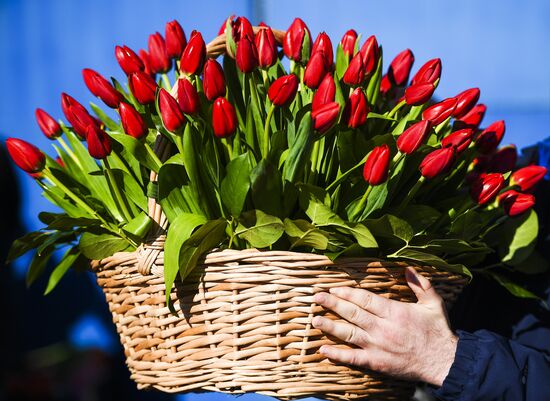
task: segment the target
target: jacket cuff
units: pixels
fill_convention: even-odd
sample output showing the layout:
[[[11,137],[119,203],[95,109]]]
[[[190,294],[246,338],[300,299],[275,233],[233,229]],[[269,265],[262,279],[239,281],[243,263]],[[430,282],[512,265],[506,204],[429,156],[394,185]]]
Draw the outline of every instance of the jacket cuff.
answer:
[[[476,377],[480,360],[480,354],[479,339],[476,335],[466,332],[458,330],[456,333],[459,339],[454,361],[441,387],[432,391],[432,393],[437,399],[448,401],[463,401],[468,400],[468,389],[473,387],[472,385]]]

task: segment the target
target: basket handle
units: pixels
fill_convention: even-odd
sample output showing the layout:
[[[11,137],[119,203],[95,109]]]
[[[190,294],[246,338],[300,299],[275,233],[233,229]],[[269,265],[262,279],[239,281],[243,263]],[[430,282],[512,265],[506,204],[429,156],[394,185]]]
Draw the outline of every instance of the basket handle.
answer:
[[[148,213],[154,224],[150,231],[148,240],[138,248],[138,262],[137,267],[139,272],[143,275],[149,275],[157,258],[163,250],[168,221],[159,204],[155,198],[148,198]],[[221,55],[229,54],[225,32],[214,39],[206,45],[206,56],[209,58],[216,58]],[[171,144],[161,133],[156,138],[153,150],[162,162],[166,161],[170,157],[171,151]],[[277,45],[282,46],[283,40],[286,32],[281,30],[272,29]],[[153,170],[150,174],[150,182],[156,183],[158,176]],[[255,34],[267,27],[254,26],[253,30]],[[177,81],[172,88],[172,95],[177,94]]]

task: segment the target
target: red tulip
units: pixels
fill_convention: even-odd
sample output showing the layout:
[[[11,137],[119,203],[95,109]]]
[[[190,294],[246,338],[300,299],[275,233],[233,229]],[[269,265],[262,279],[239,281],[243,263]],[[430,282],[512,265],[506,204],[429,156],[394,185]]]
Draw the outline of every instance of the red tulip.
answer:
[[[493,123],[486,128],[480,133],[476,139],[476,145],[480,152],[487,154],[493,152],[498,146],[502,140],[505,132],[505,123],[502,119]]]
[[[387,75],[383,75],[380,85],[380,92],[386,97],[392,88],[392,84]]]
[[[150,57],[148,52],[140,48],[139,52],[139,56],[144,66],[143,71],[144,72],[148,75],[149,75],[153,78],[155,78],[156,73],[152,70],[151,64]]]
[[[127,103],[121,102],[119,106],[119,112],[121,120],[122,125],[125,133],[137,139],[144,137],[147,133],[148,129],[142,118],[140,114],[134,107]]]
[[[300,18],[296,18],[286,32],[283,43],[283,50],[285,55],[290,59],[296,61],[307,61],[309,57],[309,44],[311,40],[311,35],[307,26]],[[307,43],[307,47],[303,45]]]
[[[346,103],[344,110],[343,117],[347,124],[351,128],[356,128],[366,123],[368,112],[370,111],[367,102],[367,100],[363,91],[361,88],[356,88],[349,97]]]
[[[57,156],[55,159],[55,160],[61,168],[65,168],[66,166],[64,162],[63,161],[60,156]]]
[[[107,157],[111,152],[111,139],[105,131],[98,127],[94,125],[90,125],[87,129],[86,136],[86,140],[88,144],[88,151],[91,156],[96,159],[103,159]]]
[[[314,53],[307,64],[304,75],[304,84],[310,88],[315,89],[318,87],[327,72],[325,60],[323,55],[320,51],[316,53]]]
[[[163,123],[166,129],[171,132],[176,132],[184,126],[186,121],[184,116],[176,100],[169,92],[162,88],[161,88],[159,92],[158,106]]]
[[[149,104],[154,102],[155,100],[157,85],[153,78],[151,76],[144,72],[139,71],[139,72],[134,73],[129,76],[129,86],[132,93],[136,99],[140,104]]]
[[[438,57],[434,59],[430,60],[423,65],[414,76],[411,81],[411,85],[419,83],[424,83],[428,82],[434,84],[439,78],[440,80],[442,66],[441,65],[441,61]]]
[[[91,92],[93,94],[99,98],[109,107],[113,108],[117,108],[119,103],[123,100],[122,96],[105,78],[95,71],[90,69],[83,69],[82,73],[86,85]]]
[[[472,184],[470,191],[472,198],[480,205],[486,204],[495,198],[500,190],[504,187],[504,177],[499,173],[491,173],[485,175],[481,177]]]
[[[397,141],[397,146],[400,152],[407,154],[411,154],[415,152],[426,139],[431,129],[431,124],[429,120],[422,120],[408,127],[398,138]]]
[[[180,78],[178,81],[178,85],[177,92],[178,102],[182,111],[186,114],[191,115],[197,114],[200,110],[200,100],[197,91],[191,82],[186,78]]]
[[[88,125],[98,125],[96,120],[90,115],[83,105],[70,96],[62,92],[61,101],[62,99],[62,110],[69,123],[70,123],[74,131],[81,139],[85,138]]]
[[[479,126],[486,112],[486,106],[483,104],[476,104],[470,111],[460,118],[456,120],[454,126],[459,129],[462,128],[468,128],[477,129]]]
[[[365,74],[370,74],[376,69],[378,64],[378,60],[380,56],[380,52],[376,37],[372,34],[365,42],[359,52],[362,55]]]
[[[352,59],[343,77],[343,82],[351,86],[357,86],[362,84],[364,80],[365,76],[365,70],[363,60],[363,56],[358,52]]]
[[[375,186],[384,183],[388,177],[390,157],[390,150],[387,144],[382,145],[374,148],[367,158],[363,171],[363,179],[370,185]]]
[[[48,139],[54,139],[58,137],[63,133],[59,124],[59,123],[46,112],[43,109],[37,108],[35,112],[35,116],[38,124],[41,130]]]
[[[501,205],[508,216],[513,217],[517,216],[531,209],[535,204],[535,198],[533,195],[520,193],[514,190],[508,190],[498,196],[499,205]]]
[[[444,121],[451,116],[456,106],[457,100],[454,98],[448,98],[427,108],[422,114],[422,118],[425,119],[430,120],[434,126],[438,125]]]
[[[327,103],[321,106],[317,109],[313,109],[311,115],[312,120],[314,129],[322,133],[328,131],[335,123],[338,117],[340,109],[340,105],[335,102],[330,102],[332,103]]]
[[[333,102],[335,98],[336,86],[332,74],[326,74],[319,86],[317,91],[314,94],[312,102],[312,109],[317,109],[321,106],[327,103]]]
[[[405,100],[408,105],[415,106],[424,104],[430,100],[435,90],[435,86],[430,83],[420,83],[408,87],[405,91]]]
[[[232,25],[235,18],[235,16],[233,13],[229,18],[223,21],[223,22],[218,32],[218,36],[224,34],[226,31],[227,23],[229,19]]]
[[[165,27],[166,49],[169,58],[179,58],[183,52],[187,44],[187,40],[183,29],[178,21],[174,20],[167,23]]]
[[[35,146],[23,140],[15,138],[7,138],[6,143],[7,149],[12,159],[16,165],[24,171],[30,174],[38,173],[44,169],[46,160],[45,154]]]
[[[221,65],[217,61],[213,59],[208,59],[204,65],[203,82],[203,87],[206,98],[210,101],[212,101],[219,97],[225,96],[226,92],[226,86],[225,81],[224,72]]]
[[[355,46],[357,39],[358,36],[356,31],[352,29],[350,29],[345,33],[340,42],[340,44],[344,52],[348,57],[348,58],[353,57],[355,50]]]
[[[143,62],[137,54],[133,50],[126,46],[115,46],[115,55],[118,62],[120,66],[127,76],[128,75],[134,73],[134,72],[143,71],[145,67]]]
[[[258,53],[258,63],[261,68],[268,68],[272,66],[276,63],[278,57],[277,52],[277,46],[275,38],[272,30],[268,27],[259,30],[255,38],[255,43]]]
[[[228,100],[223,97],[219,97],[213,104],[212,113],[212,127],[215,136],[219,138],[226,138],[231,136],[236,131],[237,123],[237,119],[235,110],[232,104]]]
[[[456,96],[457,101],[457,105],[453,114],[453,118],[459,119],[467,114],[476,104],[479,99],[480,95],[480,91],[477,87],[465,90]]]
[[[196,31],[193,31],[181,57],[180,64],[180,70],[188,75],[199,74],[206,57],[206,46],[204,41],[200,32]]]
[[[272,83],[268,90],[268,97],[272,103],[278,106],[283,106],[288,104],[292,102],[296,95],[298,87],[299,81],[295,74],[290,74],[279,78]]]
[[[258,53],[254,41],[253,36],[246,35],[240,39],[240,40],[237,44],[236,58],[236,62],[237,66],[241,72],[245,73],[249,73],[253,71],[258,65]]]
[[[425,156],[419,167],[422,176],[428,179],[432,179],[442,174],[445,174],[453,165],[456,155],[456,148],[453,146],[435,150]]]
[[[489,166],[488,171],[492,172],[505,173],[511,171],[515,168],[518,156],[516,147],[513,145],[508,145],[498,150],[491,158]]]
[[[247,18],[243,17],[238,17],[232,24],[232,34],[233,40],[237,43],[246,36],[253,38],[254,34],[252,26],[250,22]]]
[[[456,147],[457,153],[458,155],[468,148],[473,139],[474,131],[470,129],[464,129],[453,132],[441,140],[442,147],[449,147],[453,146]]]
[[[324,31],[317,36],[317,37],[312,47],[311,54],[321,53],[325,62],[325,66],[327,70],[332,69],[333,63],[333,48],[332,43],[328,35]]]
[[[405,49],[396,56],[392,61],[388,70],[387,76],[391,83],[397,86],[403,86],[407,83],[411,69],[415,59],[413,54],[410,49]]]
[[[149,59],[153,73],[164,73],[170,70],[172,64],[166,48],[165,40],[159,32],[157,32],[149,36],[148,45],[149,55]]]
[[[529,192],[534,189],[537,184],[543,179],[547,172],[547,170],[545,167],[536,165],[530,165],[513,172],[510,178],[510,184],[519,186],[520,190],[524,192]]]

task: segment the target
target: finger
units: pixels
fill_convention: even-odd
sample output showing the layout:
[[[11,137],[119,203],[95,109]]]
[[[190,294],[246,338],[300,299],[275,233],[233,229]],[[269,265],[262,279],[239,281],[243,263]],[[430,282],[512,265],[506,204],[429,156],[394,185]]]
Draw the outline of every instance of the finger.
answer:
[[[407,282],[409,286],[417,297],[419,303],[426,304],[430,304],[441,303],[442,299],[437,293],[429,280],[418,273],[416,271],[413,267],[408,266],[405,270],[405,275]]]
[[[364,289],[347,287],[330,288],[330,293],[340,298],[351,302],[363,309],[380,317],[386,317],[392,301]]]
[[[313,301],[333,311],[346,320],[362,328],[366,328],[373,325],[375,316],[364,310],[352,303],[327,293],[322,292],[315,294]]]
[[[327,357],[332,360],[342,363],[359,367],[367,367],[368,362],[367,353],[365,350],[359,349],[347,349],[339,348],[332,346],[323,345],[320,349],[319,352]]]
[[[333,321],[333,320],[319,316],[313,317],[312,323],[314,327],[319,329],[328,334],[338,338],[346,342],[362,347],[368,343],[368,334],[360,328],[349,323]]]

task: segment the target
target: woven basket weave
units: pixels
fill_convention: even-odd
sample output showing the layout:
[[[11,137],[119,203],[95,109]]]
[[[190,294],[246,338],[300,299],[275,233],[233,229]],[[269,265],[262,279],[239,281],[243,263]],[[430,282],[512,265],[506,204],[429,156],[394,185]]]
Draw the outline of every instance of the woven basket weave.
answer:
[[[329,399],[407,400],[412,395],[413,385],[374,373],[332,363],[317,351],[322,344],[336,344],[342,347],[348,346],[312,327],[313,315],[321,315],[337,320],[337,316],[312,302],[313,294],[338,286],[350,286],[364,288],[389,298],[410,302],[416,299],[404,280],[404,267],[408,264],[363,258],[343,259],[332,262],[323,255],[276,251],[264,252],[253,249],[216,251],[208,254],[185,281],[176,283],[171,295],[178,316],[171,313],[165,303],[165,287],[163,275],[163,251],[167,219],[154,199],[149,199],[149,213],[156,224],[149,241],[134,252],[118,253],[104,260],[92,262],[92,267],[104,292],[122,343],[132,378],[141,389],[152,388],[171,393],[193,391],[217,391],[231,393],[255,392],[284,399],[312,396]],[[449,303],[454,300],[466,282],[466,278],[429,267],[414,266],[420,273],[429,278],[440,295]],[[225,51],[225,38],[223,34],[208,45],[208,56],[215,56]],[[166,160],[170,154],[169,146],[160,136],[154,148],[161,159]],[[275,31],[279,43],[285,32]],[[150,179],[156,180],[154,172]]]

